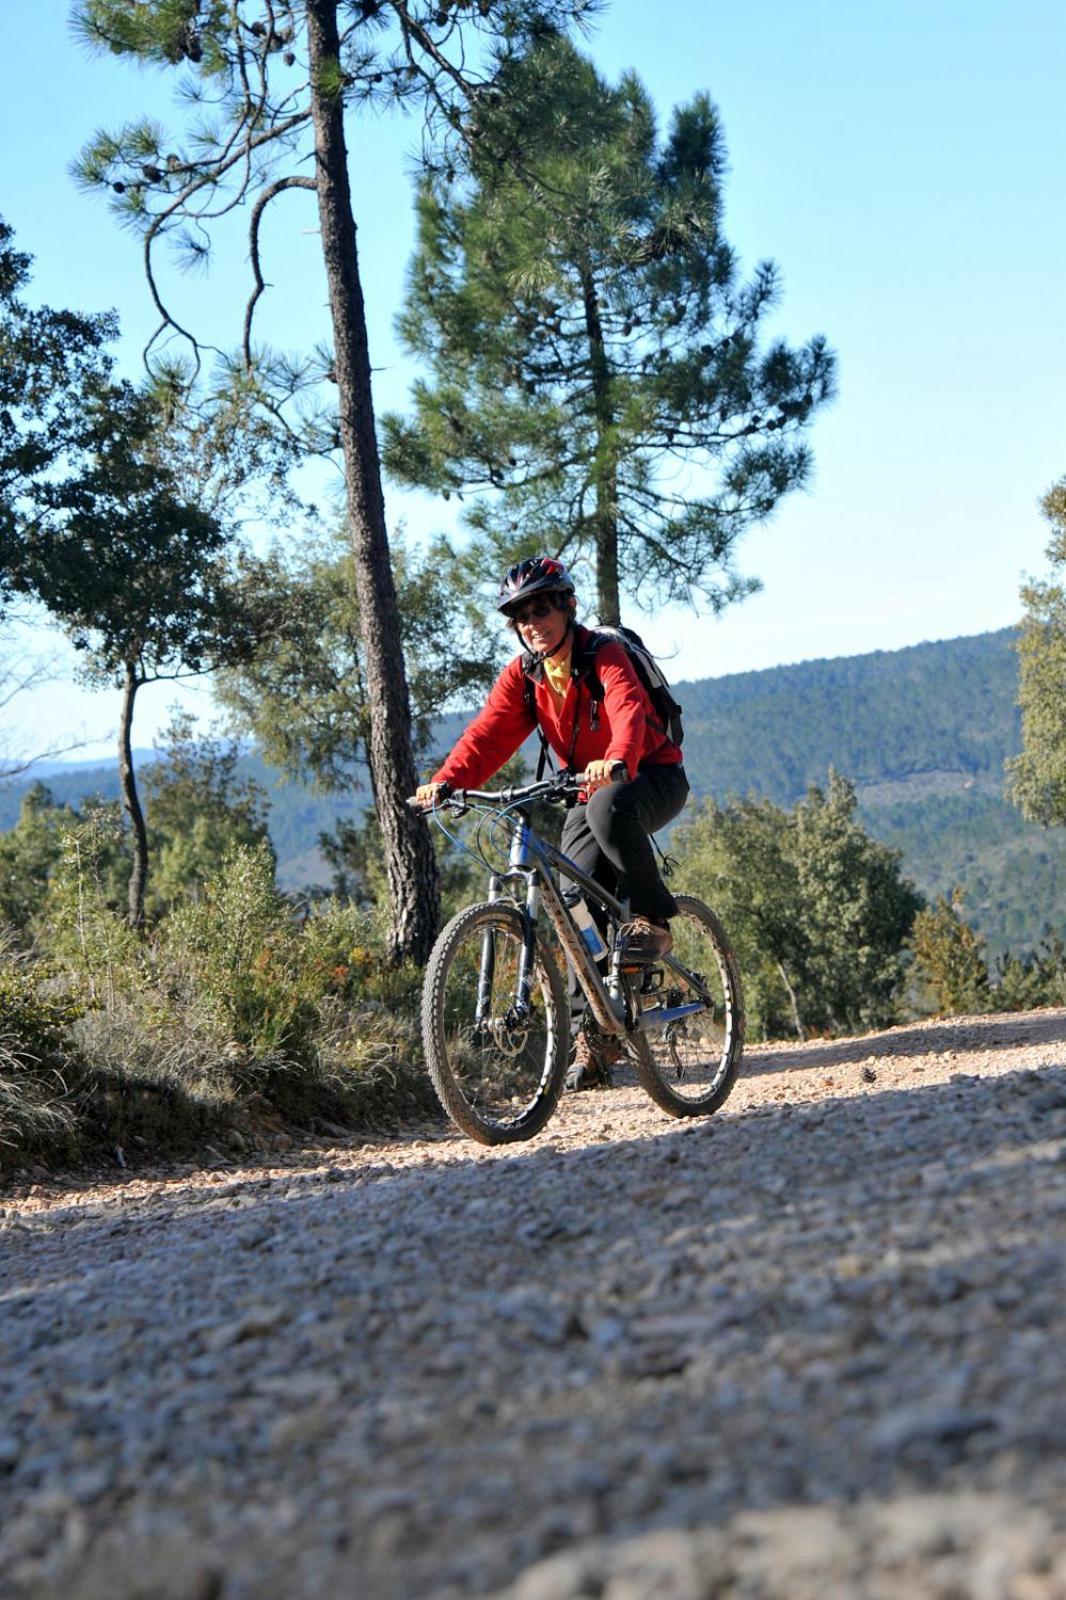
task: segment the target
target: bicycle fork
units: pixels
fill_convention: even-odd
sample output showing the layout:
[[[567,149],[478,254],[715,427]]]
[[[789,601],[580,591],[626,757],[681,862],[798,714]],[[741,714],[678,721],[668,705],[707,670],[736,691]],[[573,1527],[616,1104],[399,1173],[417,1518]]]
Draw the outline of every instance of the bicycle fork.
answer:
[[[522,1023],[530,1015],[530,1001],[535,969],[535,927],[539,906],[538,874],[531,866],[527,827],[524,823],[514,831],[507,874],[491,874],[489,886],[489,901],[495,902],[503,898],[505,881],[517,879],[525,881],[527,889],[523,920],[523,937],[519,960],[514,996],[505,1021],[511,1026]],[[488,928],[483,935],[475,1020],[479,1025],[491,1019],[491,1006],[496,957],[495,934]]]

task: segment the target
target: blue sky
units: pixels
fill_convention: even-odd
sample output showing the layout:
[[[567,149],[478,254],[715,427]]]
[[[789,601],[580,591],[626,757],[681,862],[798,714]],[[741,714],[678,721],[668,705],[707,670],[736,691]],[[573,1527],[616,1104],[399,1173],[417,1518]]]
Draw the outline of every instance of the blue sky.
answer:
[[[618,0],[601,13],[589,45],[600,69],[611,78],[635,67],[667,120],[672,106],[705,89],[720,107],[730,155],[726,232],[745,263],[774,258],[785,285],[773,328],[795,341],[823,331],[839,355],[840,397],[813,427],[816,472],[809,491],[786,500],[770,523],[745,537],[737,564],[763,580],[764,590],[714,622],[677,612],[638,622],[678,677],[700,677],[980,632],[1016,621],[1020,580],[1042,567],[1047,531],[1036,506],[1041,492],[1066,470],[1066,311],[1063,306],[1066,13],[1062,0],[893,0],[752,0],[744,7],[709,6],[702,0]],[[58,305],[120,309],[129,370],[152,323],[135,240],[120,231],[99,200],[77,193],[66,169],[89,134],[150,109],[165,121],[171,114],[166,79],[81,52],[68,31],[66,0],[36,0],[5,17],[6,80],[0,115],[6,166],[0,209],[36,260],[32,294]],[[391,333],[412,238],[408,158],[418,137],[415,123],[391,116],[352,128],[352,163],[379,409],[403,405],[411,372]],[[268,239],[268,274],[278,285],[263,332],[291,347],[326,330],[312,207],[301,195],[278,212]],[[9,746],[74,734],[111,737],[117,696],[81,693],[63,682],[8,710]],[[231,342],[241,284],[239,244],[229,268],[181,283],[182,304]],[[443,508],[389,490],[389,516],[417,531],[444,524]],[[166,685],[145,693],[136,741],[150,743],[175,695]]]

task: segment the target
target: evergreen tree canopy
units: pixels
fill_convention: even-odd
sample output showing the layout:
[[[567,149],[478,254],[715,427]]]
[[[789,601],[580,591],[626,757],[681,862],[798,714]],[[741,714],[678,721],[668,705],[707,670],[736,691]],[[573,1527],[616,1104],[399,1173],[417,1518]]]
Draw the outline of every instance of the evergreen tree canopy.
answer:
[[[1054,533],[1046,550],[1054,572],[1050,579],[1029,582],[1022,590],[1024,611],[1017,642],[1019,661],[1019,703],[1022,713],[1023,753],[1007,762],[1011,796],[1027,818],[1044,823],[1066,823],[1066,584],[1066,478],[1062,478],[1046,493],[1041,504]]]
[[[924,899],[900,870],[900,853],[872,839],[857,819],[854,786],[831,769],[825,790],[814,785],[791,812],[755,797],[722,805],[710,801],[675,830],[671,843],[682,861],[683,881],[715,905],[731,935],[744,975],[747,1008],[756,1031],[765,1034],[818,1031],[854,1032],[896,1021],[905,977],[904,947]]]
[[[84,444],[83,406],[106,383],[111,365],[103,344],[116,333],[115,320],[109,316],[84,316],[68,311],[28,307],[20,296],[29,281],[31,257],[14,249],[12,229],[0,219],[0,603],[9,598],[39,531],[40,522],[55,504],[57,479],[69,468],[69,460]]]
[[[216,517],[187,498],[171,470],[157,460],[152,441],[159,419],[153,396],[124,383],[105,387],[85,406],[79,465],[69,478],[43,486],[40,498],[50,514],[40,524],[19,573],[19,586],[39,599],[68,630],[76,647],[87,652],[86,673],[100,681],[121,681],[126,664],[133,663],[141,680],[183,670],[200,671],[220,636],[237,619],[223,593],[226,532]]]
[[[132,727],[136,697],[144,682],[199,673],[245,652],[259,625],[235,599],[224,522],[197,501],[198,480],[183,483],[168,460],[183,460],[172,438],[161,444],[160,433],[178,431],[174,414],[164,415],[157,385],[142,389],[123,383],[100,385],[83,406],[78,452],[66,476],[50,478],[38,491],[41,514],[22,551],[12,586],[46,606],[85,656],[84,676],[90,681],[122,685],[118,760],[124,803],[134,831],[134,861],[129,888],[129,921],[134,928],[142,924],[150,847],[133,771]]]
[[[601,621],[617,622],[621,589],[644,605],[699,595],[716,609],[754,587],[732,567],[733,546],[746,526],[769,515],[783,494],[805,482],[811,462],[804,436],[810,416],[832,393],[834,360],[820,335],[800,349],[760,341],[760,322],[778,295],[778,273],[765,261],[744,281],[723,230],[724,141],[716,109],[703,93],[675,112],[668,136],[660,140],[649,96],[633,73],[612,88],[567,40],[548,36],[503,64],[492,96],[480,105],[462,163],[439,163],[420,188],[418,241],[399,331],[432,375],[414,384],[412,417],[384,419],[384,461],[395,477],[442,493],[479,496],[467,519],[492,547],[492,569],[537,546],[594,563]]]
[[[250,286],[243,324],[243,362],[255,374],[265,408],[311,448],[342,453],[366,678],[370,735],[367,745],[394,913],[394,954],[426,958],[435,936],[439,899],[436,864],[425,823],[404,804],[417,783],[410,738],[411,708],[387,529],[374,415],[370,357],[348,157],[346,112],[377,102],[414,100],[447,146],[474,136],[477,104],[496,94],[493,83],[502,62],[545,30],[566,26],[592,8],[586,0],[285,0],[78,0],[75,22],[90,46],[181,70],[185,94],[198,111],[177,140],[147,118],[114,134],[100,134],[83,153],[76,171],[87,185],[108,189],[125,219],[142,233],[146,270],[164,335],[188,340],[198,364],[200,344],[160,290],[158,245],[168,239],[188,263],[205,259],[218,221],[247,207]],[[280,197],[302,189],[315,195],[333,349],[299,361],[267,359],[253,350],[254,313],[267,284],[261,256],[262,218]],[[330,378],[335,396],[316,419],[303,413],[303,399]]]
[[[366,763],[370,726],[365,660],[357,602],[350,576],[351,556],[338,539],[302,547],[294,559],[279,551],[247,570],[243,601],[254,615],[277,617],[279,625],[263,627],[255,647],[237,665],[221,674],[217,691],[238,725],[253,735],[263,756],[290,777],[309,779],[325,791],[346,792],[359,782],[359,763]],[[498,666],[495,633],[473,597],[456,598],[456,561],[445,541],[439,541],[419,556],[398,545],[393,559],[405,649],[411,661],[412,730],[416,750],[424,750],[440,714],[490,688]]]

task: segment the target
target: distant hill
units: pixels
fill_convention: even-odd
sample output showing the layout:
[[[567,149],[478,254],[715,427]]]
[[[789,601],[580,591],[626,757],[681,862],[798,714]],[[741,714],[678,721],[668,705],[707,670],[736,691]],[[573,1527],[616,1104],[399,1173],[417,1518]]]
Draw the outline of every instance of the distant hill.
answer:
[[[1033,948],[1045,927],[1066,928],[1066,831],[1026,823],[1004,797],[1004,760],[1020,750],[1020,714],[1017,707],[1017,664],[1011,628],[992,633],[833,660],[823,660],[681,685],[677,694],[685,709],[686,758],[695,791],[722,797],[754,792],[790,806],[814,783],[823,784],[831,764],[856,784],[863,821],[872,834],[902,851],[905,870],[926,894],[948,893],[956,883],[967,891],[967,915],[986,936],[992,953]]]
[[[861,787],[950,774],[1002,782],[1003,759],[1020,748],[1019,715],[1015,704],[1017,672],[1011,629],[994,633],[833,660],[823,660],[683,684],[677,691],[685,711],[686,760],[696,788],[719,795],[754,790],[786,805],[801,797],[810,783],[822,781],[831,764]]]
[[[857,786],[864,821],[873,834],[903,851],[905,869],[928,895],[947,891],[956,883],[967,889],[969,916],[989,939],[992,950],[1032,948],[1045,925],[1066,927],[1066,831],[1026,824],[1002,796],[1004,758],[1020,749],[1016,662],[1010,629],[993,633],[834,660],[822,660],[674,685],[685,712],[685,755],[695,793],[723,798],[754,792],[789,806],[834,766]],[[283,886],[293,889],[329,878],[316,844],[320,833],[359,813],[369,799],[365,785],[341,800],[277,779],[253,752],[241,764],[267,788],[271,801],[270,826]],[[56,799],[78,805],[85,794],[117,795],[117,775],[113,766],[50,772],[46,780]],[[30,776],[0,787],[0,830],[12,826]],[[447,750],[467,719],[462,713],[443,719],[434,744]]]

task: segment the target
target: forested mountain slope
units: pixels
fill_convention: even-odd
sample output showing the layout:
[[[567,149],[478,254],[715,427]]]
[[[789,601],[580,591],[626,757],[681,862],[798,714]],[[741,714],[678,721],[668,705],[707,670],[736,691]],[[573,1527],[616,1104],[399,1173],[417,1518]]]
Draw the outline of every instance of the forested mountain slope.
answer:
[[[789,806],[833,766],[856,784],[865,822],[873,834],[903,850],[905,869],[926,893],[947,892],[954,883],[966,888],[968,915],[988,937],[993,950],[1031,948],[1045,925],[1066,926],[1066,833],[1026,824],[1002,796],[1004,759],[1020,747],[1012,629],[993,633],[834,660],[824,660],[674,685],[685,712],[686,758],[696,794],[724,798],[753,791]],[[245,768],[270,788],[270,826],[284,886],[293,888],[328,877],[317,849],[318,834],[359,811],[368,799],[365,787],[344,798],[316,795],[296,784],[281,783],[250,753]],[[77,804],[85,793],[117,794],[114,768],[74,768],[46,779],[57,800]],[[0,829],[12,826],[28,779],[0,788]],[[444,720],[436,744],[446,749],[466,719],[458,714]]]
[[[1066,927],[1066,831],[1027,824],[1003,796],[1003,762],[1020,748],[1016,659],[1011,628],[993,633],[834,660],[823,660],[681,685],[677,692],[685,710],[687,761],[696,791],[722,798],[754,791],[788,806],[812,783],[822,783],[831,764],[857,786],[863,820],[873,834],[903,851],[905,869],[926,894],[947,893],[956,883],[967,891],[967,915],[988,938],[992,953],[1033,948],[1046,926]]]
[[[1015,706],[1017,670],[1010,629],[995,633],[846,658],[823,660],[683,684],[677,691],[685,712],[686,760],[696,788],[720,796],[755,791],[785,805],[797,799],[833,765],[860,787],[919,777],[929,783],[937,773],[989,779],[1000,789],[1004,757],[1019,747],[1019,717]]]

